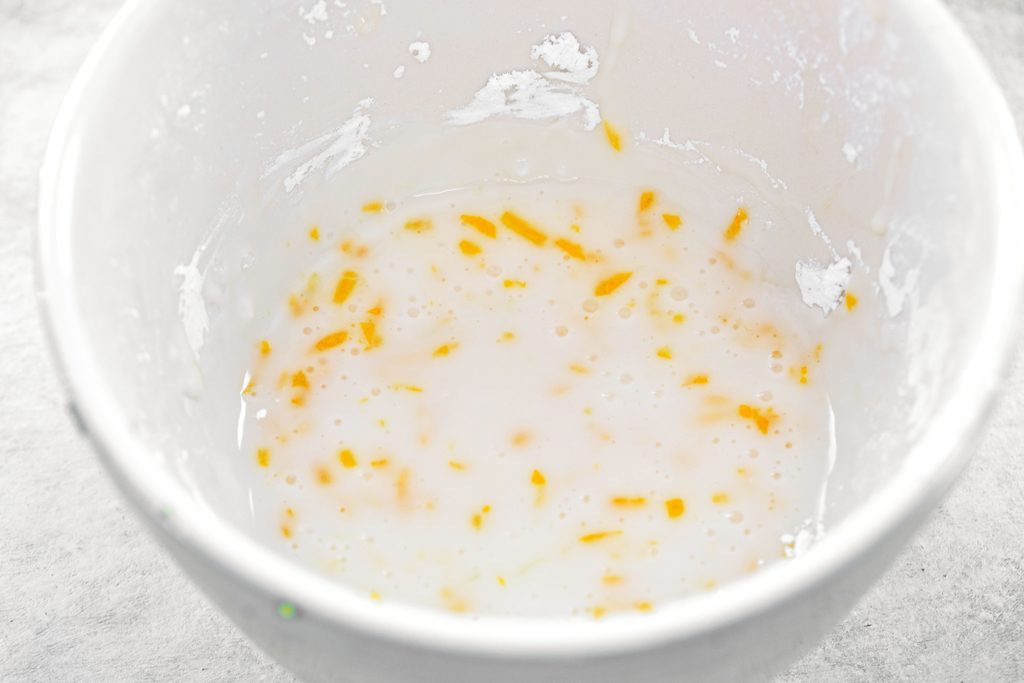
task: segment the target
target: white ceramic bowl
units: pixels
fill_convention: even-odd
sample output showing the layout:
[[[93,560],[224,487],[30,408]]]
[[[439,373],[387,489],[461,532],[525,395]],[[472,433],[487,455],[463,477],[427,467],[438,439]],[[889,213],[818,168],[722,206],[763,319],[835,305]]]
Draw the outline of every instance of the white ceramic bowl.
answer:
[[[42,174],[39,245],[41,294],[52,341],[74,407],[106,466],[162,543],[210,598],[264,651],[309,680],[736,680],[765,678],[817,641],[879,575],[962,470],[1003,373],[1024,282],[1024,162],[1006,104],[976,52],[937,0],[823,0],[626,3],[584,0],[320,3],[129,0],[87,60],[59,114]],[[281,244],[283,226],[303,224],[305,207],[360,183],[376,154],[408,130],[442,125],[444,112],[466,101],[491,72],[529,65],[527,47],[549,33],[568,29],[599,50],[618,40],[614,61],[605,50],[604,106],[635,135],[702,141],[702,150],[733,150],[720,163],[759,164],[805,202],[845,254],[850,240],[862,251],[862,273],[876,286],[866,294],[864,322],[837,339],[826,368],[836,409],[838,457],[829,487],[828,534],[806,554],[721,589],[645,615],[586,623],[549,619],[466,619],[398,604],[374,604],[274,552],[247,527],[242,487],[223,463],[237,455],[234,434],[242,358],[231,351],[300,264]],[[331,134],[367,96],[375,100],[366,156],[332,174]],[[779,249],[799,252],[819,243],[806,224],[778,226]],[[276,261],[283,279],[252,277],[247,265]],[[311,160],[301,191],[289,192],[281,179]],[[424,64],[410,59],[408,44],[428,40],[434,53]]]

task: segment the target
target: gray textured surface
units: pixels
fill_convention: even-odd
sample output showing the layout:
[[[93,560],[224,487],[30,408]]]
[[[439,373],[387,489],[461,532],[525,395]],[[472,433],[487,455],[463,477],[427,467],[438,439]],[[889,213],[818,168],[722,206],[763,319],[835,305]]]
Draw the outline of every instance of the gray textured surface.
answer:
[[[0,0],[0,680],[293,681],[291,677],[253,648],[203,600],[139,527],[64,414],[58,390],[47,359],[32,292],[31,250],[35,216],[38,168],[49,128],[61,98],[87,51],[121,0]],[[1024,681],[1024,348],[1022,344],[1003,399],[971,466],[949,499],[885,577],[833,634],[779,679],[784,682],[908,680]],[[1024,0],[950,0],[956,14],[981,47],[1010,98],[1019,126],[1024,127]]]

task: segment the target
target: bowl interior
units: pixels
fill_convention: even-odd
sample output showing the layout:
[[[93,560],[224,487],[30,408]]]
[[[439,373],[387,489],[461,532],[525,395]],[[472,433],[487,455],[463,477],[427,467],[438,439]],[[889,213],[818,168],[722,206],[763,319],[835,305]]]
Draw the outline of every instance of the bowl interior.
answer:
[[[97,65],[70,121],[57,184],[61,208],[55,220],[50,297],[61,302],[53,335],[77,334],[74,343],[102,386],[75,386],[80,403],[103,390],[102,418],[133,436],[138,450],[113,454],[117,468],[147,467],[161,490],[263,543],[249,498],[261,485],[239,473],[239,388],[248,360],[237,353],[239,339],[254,339],[309,256],[300,246],[309,224],[345,194],[361,198],[384,173],[399,192],[423,193],[507,172],[510,158],[472,157],[492,125],[453,126],[447,113],[465,104],[493,73],[538,68],[529,47],[566,30],[599,53],[602,67],[585,92],[634,139],[678,167],[707,163],[775,197],[772,229],[750,245],[764,257],[766,281],[799,298],[793,267],[798,260],[849,258],[865,314],[837,322],[808,307],[799,324],[820,329],[827,348],[822,363],[835,417],[836,458],[829,482],[824,526],[841,534],[844,520],[872,503],[872,494],[914,466],[926,477],[929,465],[906,461],[914,446],[973,381],[969,374],[987,329],[1007,311],[1007,301],[993,293],[1018,275],[999,256],[1020,249],[1020,236],[999,233],[1011,201],[1006,185],[1020,154],[1007,146],[1002,106],[930,26],[918,3],[823,1],[624,4],[605,0],[509,3],[356,1],[342,7],[319,0],[298,12],[285,3],[157,3],[151,11],[133,13]],[[559,120],[519,121],[517,159],[563,144],[568,155],[588,124],[576,112]],[[473,159],[458,167],[443,164],[445,148]],[[411,43],[428,42],[431,56],[422,62],[409,52]],[[980,401],[990,388],[986,376],[971,396]]]

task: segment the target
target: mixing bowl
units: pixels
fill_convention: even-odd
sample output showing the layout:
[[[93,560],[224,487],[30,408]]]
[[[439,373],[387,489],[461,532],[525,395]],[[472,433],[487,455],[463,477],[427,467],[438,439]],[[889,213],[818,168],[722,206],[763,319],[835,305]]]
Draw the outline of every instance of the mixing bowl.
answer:
[[[881,573],[962,470],[1002,376],[1024,283],[1024,161],[1007,106],[980,58],[939,2],[931,0],[810,0],[630,3],[613,1],[429,2],[374,0],[220,3],[129,0],[91,54],[60,111],[43,168],[38,253],[40,288],[50,338],[74,411],[111,475],[155,535],[207,596],[268,654],[307,680],[741,680],[766,678],[817,642]],[[532,71],[562,106],[540,110],[516,86],[501,92],[499,110],[539,136],[615,119],[631,145],[651,147],[675,164],[705,164],[761,193],[778,195],[801,220],[779,221],[759,243],[767,279],[800,298],[793,265],[846,260],[863,284],[863,315],[833,327],[822,367],[834,411],[835,451],[825,511],[812,545],[748,578],[643,615],[587,620],[458,616],[396,603],[374,603],[274,550],[253,526],[248,484],[236,469],[240,379],[246,362],[237,351],[304,263],[296,242],[317,210],[389,176],[396,192],[431,192],[431,163],[396,164],[426,131],[470,129],[474,123],[458,116],[491,75]],[[569,31],[601,56],[597,77],[573,80],[549,75],[530,47]],[[512,163],[498,157],[478,170],[489,174]]]

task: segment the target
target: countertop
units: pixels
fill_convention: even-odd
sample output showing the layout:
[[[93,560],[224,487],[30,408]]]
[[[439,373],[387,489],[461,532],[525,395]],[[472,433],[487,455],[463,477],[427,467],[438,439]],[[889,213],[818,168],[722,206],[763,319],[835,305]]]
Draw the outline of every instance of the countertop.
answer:
[[[0,553],[0,681],[124,680],[141,681],[294,681],[293,677],[257,650],[205,601],[141,528],[68,418],[47,354],[34,300],[32,256],[38,172],[49,128],[66,89],[92,43],[121,4],[120,0],[0,0]],[[891,569],[829,637],[777,680],[786,683],[830,681],[1024,681],[1024,342],[1006,379],[1006,390],[972,462],[957,487]],[[1024,0],[948,0],[953,11],[982,49],[1009,98],[1019,126],[1024,130]]]

